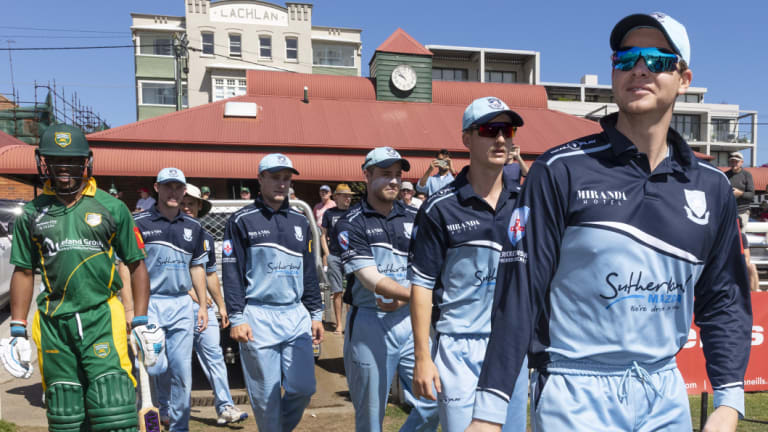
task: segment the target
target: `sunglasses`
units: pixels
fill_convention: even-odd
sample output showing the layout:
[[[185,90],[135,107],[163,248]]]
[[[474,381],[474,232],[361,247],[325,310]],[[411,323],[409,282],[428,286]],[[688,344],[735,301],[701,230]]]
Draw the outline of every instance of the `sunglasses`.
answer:
[[[487,124],[476,125],[471,128],[477,130],[479,136],[483,137],[492,138],[496,138],[500,131],[505,138],[510,138],[514,136],[516,132],[517,127],[509,123],[485,123]]]
[[[631,47],[626,49],[615,51],[611,57],[613,68],[617,70],[626,71],[631,71],[642,56],[648,69],[653,73],[668,72],[676,71],[680,57],[675,54],[661,51],[659,48],[651,47]]]

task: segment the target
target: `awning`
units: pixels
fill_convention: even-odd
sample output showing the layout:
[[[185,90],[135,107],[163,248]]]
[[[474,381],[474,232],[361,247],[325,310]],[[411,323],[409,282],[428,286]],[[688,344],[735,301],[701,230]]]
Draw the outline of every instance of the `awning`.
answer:
[[[98,148],[92,148],[94,155],[94,176],[116,176],[155,177],[161,168],[172,166],[181,169],[187,177],[198,178],[252,179],[256,177],[259,161],[268,153],[253,151],[208,151],[118,148]],[[365,158],[365,154],[355,155],[320,154],[283,152],[289,157],[300,174],[294,180],[301,181],[364,181],[361,166]],[[0,172],[7,174],[37,174],[34,156],[34,146],[23,145],[0,147]],[[403,175],[405,179],[419,179],[433,159],[432,157],[407,157],[411,165],[411,170]],[[470,162],[467,158],[453,158],[453,166],[458,171]]]

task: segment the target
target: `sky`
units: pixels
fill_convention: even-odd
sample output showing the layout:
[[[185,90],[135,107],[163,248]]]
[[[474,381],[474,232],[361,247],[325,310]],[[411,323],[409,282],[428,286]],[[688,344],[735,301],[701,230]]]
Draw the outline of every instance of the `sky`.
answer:
[[[731,2],[708,0],[652,0],[641,2],[594,0],[583,2],[561,0],[515,1],[390,0],[384,1],[352,0],[318,0],[313,3],[313,25],[344,27],[362,29],[364,76],[368,75],[367,65],[375,49],[399,26],[421,43],[539,51],[542,82],[577,83],[584,74],[598,74],[600,84],[610,84],[609,35],[614,23],[631,13],[662,11],[686,25],[691,43],[692,86],[707,88],[704,102],[738,104],[741,110],[758,111],[758,165],[768,162],[768,136],[768,86],[764,75],[768,67],[766,48],[768,44],[768,2],[764,0],[743,0]],[[0,48],[63,47],[131,44],[131,12],[183,16],[186,0],[72,1],[35,0],[6,2],[0,28]],[[69,96],[76,92],[81,102],[91,107],[113,127],[136,121],[133,52],[131,48],[97,50],[37,51],[12,51],[13,79],[20,101],[34,100],[34,82],[54,83]],[[9,51],[0,51],[0,92],[6,96],[12,92]]]

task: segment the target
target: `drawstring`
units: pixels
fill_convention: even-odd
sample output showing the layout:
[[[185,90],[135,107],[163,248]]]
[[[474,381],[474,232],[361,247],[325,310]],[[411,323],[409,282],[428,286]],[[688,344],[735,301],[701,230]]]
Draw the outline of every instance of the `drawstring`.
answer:
[[[626,400],[629,392],[630,379],[634,371],[646,391],[649,388],[659,397],[663,399],[663,395],[653,382],[652,382],[650,374],[643,368],[638,365],[638,363],[633,361],[633,366],[625,371],[619,384],[619,400],[622,402]]]
[[[81,340],[83,340],[83,332],[82,325],[79,313],[76,313],[75,315],[78,327],[78,332]]]

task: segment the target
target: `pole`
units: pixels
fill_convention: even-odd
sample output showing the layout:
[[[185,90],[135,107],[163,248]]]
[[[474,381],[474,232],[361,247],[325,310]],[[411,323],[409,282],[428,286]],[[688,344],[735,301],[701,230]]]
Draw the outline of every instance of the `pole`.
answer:
[[[176,99],[176,111],[182,110],[183,104],[182,64],[182,59],[187,56],[187,52],[188,40],[186,34],[179,36],[179,34],[175,32],[173,39],[173,46],[175,58],[175,77]]]

